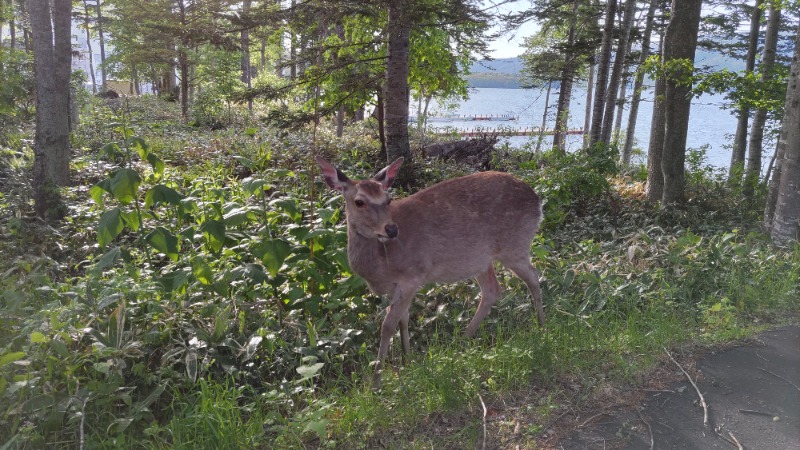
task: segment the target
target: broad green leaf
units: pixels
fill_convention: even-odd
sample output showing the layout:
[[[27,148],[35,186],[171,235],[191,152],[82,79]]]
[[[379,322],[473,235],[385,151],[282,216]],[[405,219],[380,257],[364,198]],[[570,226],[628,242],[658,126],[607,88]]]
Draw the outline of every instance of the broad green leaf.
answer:
[[[159,226],[152,232],[145,237],[146,242],[154,248],[164,254],[174,261],[177,262],[179,255],[178,242],[178,238],[168,230],[166,228]]]
[[[198,281],[205,285],[210,285],[213,281],[213,272],[210,266],[201,258],[195,258],[192,262],[192,270],[193,274]]]
[[[145,198],[145,207],[148,208],[162,204],[179,205],[184,196],[173,189],[163,185],[156,185],[147,191]]]
[[[162,176],[165,170],[165,164],[156,154],[151,153],[147,156],[147,160],[150,164],[154,172],[158,177]]]
[[[278,239],[275,239],[264,242],[260,247],[263,252],[263,256],[261,258],[266,268],[273,277],[277,274],[284,262],[291,252],[291,245],[286,241]]]
[[[223,216],[223,220],[226,226],[237,226],[247,222],[248,218],[249,209],[246,207],[239,207],[233,209],[229,211]]]
[[[280,199],[272,202],[272,206],[276,206],[283,210],[291,219],[295,221],[299,220],[303,216],[297,205],[297,202],[293,199]]]
[[[202,224],[200,228],[204,235],[210,248],[215,252],[219,252],[224,245],[226,232],[224,223],[213,219],[209,219]]]
[[[256,164],[255,162],[248,158],[241,156],[236,155],[232,157],[235,159],[241,164],[251,170],[255,168]]]
[[[111,159],[116,159],[117,155],[121,153],[121,149],[117,143],[106,143],[100,150],[98,156],[100,159],[107,155]]]
[[[98,260],[94,267],[94,270],[100,272],[107,268],[112,266],[121,256],[121,251],[120,247],[113,247],[104,253]]]
[[[258,178],[254,178],[248,177],[241,182],[242,188],[247,192],[252,195],[256,194],[263,191],[264,189],[268,189],[272,187],[266,180]]]
[[[111,186],[110,188],[111,180],[107,178],[92,186],[89,192],[91,196],[95,203],[101,206],[104,204],[103,200],[103,196],[105,192],[111,193]]]
[[[69,352],[66,345],[61,340],[54,339],[49,342],[51,347],[55,352],[55,353],[64,358],[71,356]]]
[[[121,216],[125,225],[134,232],[138,231],[141,224],[140,219],[139,213],[136,211],[131,211],[127,212],[122,212]]]
[[[134,200],[138,192],[138,188],[141,183],[141,179],[138,173],[134,170],[122,168],[116,172],[111,179],[110,190],[113,196],[123,204],[127,204]]]
[[[97,234],[99,245],[103,248],[119,235],[125,227],[121,217],[121,212],[119,208],[114,208],[104,212],[100,217]]]
[[[303,378],[300,380],[305,380],[314,377],[325,364],[321,362],[310,365],[305,365],[297,367],[296,370],[301,376]]]
[[[40,332],[34,332],[30,334],[30,339],[32,343],[47,343],[48,339],[45,335]]]
[[[146,160],[149,154],[149,147],[146,143],[141,137],[137,136],[130,136],[126,141],[127,145],[138,153],[142,161]]]
[[[167,292],[178,291],[182,291],[184,287],[188,284],[189,277],[184,271],[180,270],[168,274],[160,278],[159,281]]]
[[[21,359],[27,355],[23,352],[11,352],[0,356],[0,368],[8,364]]]

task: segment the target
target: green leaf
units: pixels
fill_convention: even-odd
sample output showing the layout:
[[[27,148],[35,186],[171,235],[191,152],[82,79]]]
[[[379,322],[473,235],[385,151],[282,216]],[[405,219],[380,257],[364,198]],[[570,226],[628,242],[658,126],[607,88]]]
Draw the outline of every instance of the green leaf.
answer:
[[[128,212],[121,212],[121,216],[125,225],[133,231],[135,232],[138,231],[141,224],[140,219],[139,213],[136,211],[130,211]]]
[[[189,277],[184,271],[180,270],[168,274],[160,278],[159,281],[167,292],[178,291],[188,284]]]
[[[138,188],[142,181],[139,175],[136,171],[129,169],[120,169],[112,176],[110,184],[110,191],[113,196],[123,204],[127,204],[134,200],[138,192]]]
[[[103,194],[107,192],[111,194],[111,188],[110,186],[111,180],[107,178],[92,186],[89,191],[90,195],[95,202],[97,204],[101,206],[104,204],[103,199]]]
[[[55,352],[55,353],[64,358],[71,356],[65,344],[59,340],[55,339],[50,341],[50,346]]]
[[[146,143],[141,137],[137,136],[130,136],[126,141],[127,145],[131,148],[137,151],[142,161],[146,160],[149,154],[149,147]]]
[[[325,364],[321,362],[310,365],[305,365],[297,367],[296,370],[302,377],[301,381],[306,380],[315,376],[324,365]]]
[[[287,241],[276,239],[263,242],[260,248],[263,252],[262,260],[269,273],[274,277],[277,274],[286,258],[291,254],[291,246]]]
[[[210,266],[206,262],[203,258],[195,258],[192,262],[192,272],[196,279],[205,285],[210,285],[213,281],[213,272]]]
[[[245,207],[239,207],[233,209],[229,211],[223,216],[223,220],[226,226],[237,226],[247,222],[248,218],[249,208]]]
[[[11,352],[0,356],[0,368],[8,364],[21,359],[27,355],[23,352]]]
[[[163,185],[156,185],[147,191],[145,198],[145,207],[148,208],[162,204],[167,204],[175,206],[179,205],[184,196],[173,189]]]
[[[117,143],[107,143],[101,148],[98,154],[99,159],[105,157],[103,156],[107,156],[111,159],[115,159],[121,152],[121,149]]]
[[[204,235],[210,248],[215,252],[219,252],[224,245],[226,232],[225,231],[225,223],[216,220],[211,219],[207,220],[201,225],[200,230]]]
[[[45,335],[40,332],[34,332],[30,334],[30,339],[32,343],[47,343],[48,339]]]
[[[145,237],[147,243],[160,252],[164,254],[177,263],[179,255],[178,242],[178,238],[168,230],[166,228],[159,226],[152,232]]]
[[[150,164],[152,168],[154,173],[158,176],[162,176],[165,170],[165,163],[156,155],[151,153],[147,156],[147,160]]]
[[[121,251],[120,247],[112,247],[98,259],[93,269],[93,270],[97,272],[101,272],[105,269],[113,265],[121,256]]]
[[[266,181],[266,180],[258,178],[254,178],[248,177],[241,182],[242,188],[247,192],[252,195],[256,194],[263,191],[265,189],[269,189],[273,186]]]
[[[98,229],[97,233],[99,245],[103,248],[117,237],[122,231],[124,227],[124,224],[121,217],[121,212],[119,208],[114,208],[104,212],[100,217]]]
[[[251,170],[255,168],[256,164],[255,162],[248,158],[241,156],[236,155],[232,157],[235,159],[241,164],[247,168]]]
[[[292,199],[280,199],[272,202],[272,206],[276,206],[282,209],[291,219],[295,221],[299,220],[303,216],[298,207],[296,200]]]

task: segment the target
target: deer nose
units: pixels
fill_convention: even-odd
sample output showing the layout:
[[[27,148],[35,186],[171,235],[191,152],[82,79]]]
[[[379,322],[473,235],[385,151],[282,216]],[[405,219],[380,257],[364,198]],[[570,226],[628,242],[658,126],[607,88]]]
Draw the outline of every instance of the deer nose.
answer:
[[[396,224],[389,224],[385,226],[385,228],[386,236],[389,238],[393,238],[397,237],[398,233],[398,228]]]

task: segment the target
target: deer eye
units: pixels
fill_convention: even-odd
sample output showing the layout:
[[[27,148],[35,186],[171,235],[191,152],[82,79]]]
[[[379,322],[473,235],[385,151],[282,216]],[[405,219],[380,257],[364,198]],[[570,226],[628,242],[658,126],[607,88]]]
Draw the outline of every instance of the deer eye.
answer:
[[[365,204],[366,203],[362,200],[355,200],[355,205],[360,208],[361,206],[362,208]]]

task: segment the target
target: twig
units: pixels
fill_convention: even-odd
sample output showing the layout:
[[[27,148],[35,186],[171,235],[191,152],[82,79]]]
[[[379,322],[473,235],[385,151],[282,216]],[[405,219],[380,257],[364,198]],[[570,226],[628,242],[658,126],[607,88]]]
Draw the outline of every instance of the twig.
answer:
[[[487,413],[487,409],[485,404],[479,392],[478,395],[483,411],[482,419],[483,429],[483,433],[482,450],[485,450],[486,446],[487,434],[487,428],[486,421]]]
[[[729,430],[728,433],[731,438],[735,443],[738,449],[739,450],[743,450],[743,448],[742,446],[732,433]]]
[[[654,436],[652,430],[651,425],[645,420],[640,411],[637,410],[637,414],[638,414],[642,422],[646,424],[648,428],[650,436],[650,449],[653,450],[654,448]]]
[[[665,352],[670,359],[675,363],[688,379],[694,388],[698,395],[702,406],[704,411],[704,418],[703,422],[706,427],[708,426],[708,408],[704,398],[699,389],[694,381],[682,366],[676,361],[665,347],[662,347]]]
[[[581,428],[588,424],[591,421],[596,418],[607,414],[606,412],[602,412],[602,413],[597,414],[590,417],[580,425],[579,424],[578,428]]]
[[[783,377],[768,370],[762,368],[758,368],[758,369],[774,376],[788,383],[794,387],[800,392],[800,388],[789,380]]]
[[[774,414],[769,413],[760,411],[744,409],[739,409],[739,412],[744,414],[759,415],[771,417],[774,417]]]

